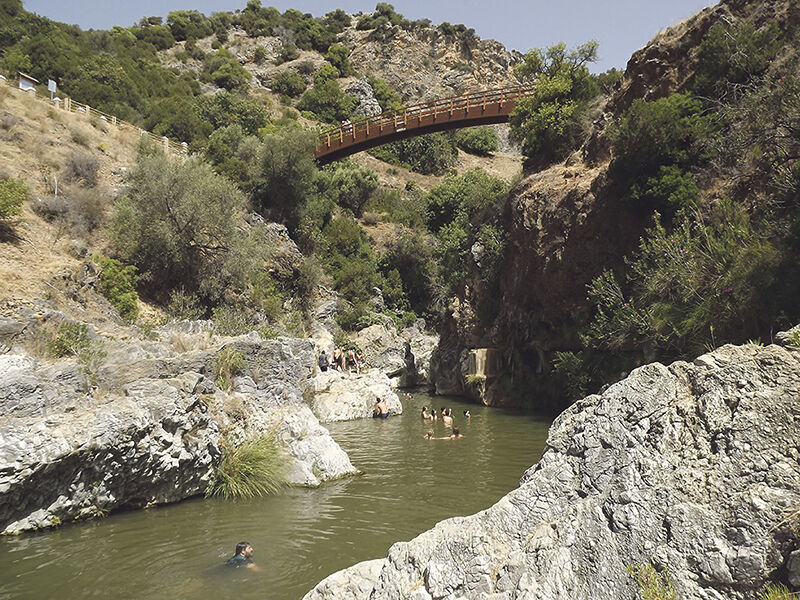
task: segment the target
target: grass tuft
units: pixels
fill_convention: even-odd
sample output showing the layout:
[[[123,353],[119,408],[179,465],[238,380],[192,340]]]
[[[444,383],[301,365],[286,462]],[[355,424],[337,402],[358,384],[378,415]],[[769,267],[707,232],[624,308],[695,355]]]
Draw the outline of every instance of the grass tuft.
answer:
[[[677,600],[672,580],[667,570],[660,573],[650,564],[642,564],[640,565],[631,565],[627,566],[627,570],[630,576],[634,578],[640,589],[642,600]]]
[[[216,470],[214,480],[206,493],[206,497],[219,497],[227,499],[240,499],[257,497],[274,493],[287,485],[286,468],[286,458],[278,446],[276,432],[262,436],[248,439],[236,447],[223,446],[223,456]]]
[[[234,377],[244,371],[247,363],[243,355],[230,346],[222,349],[218,355],[214,374],[217,387],[221,389],[229,391],[232,387]]]

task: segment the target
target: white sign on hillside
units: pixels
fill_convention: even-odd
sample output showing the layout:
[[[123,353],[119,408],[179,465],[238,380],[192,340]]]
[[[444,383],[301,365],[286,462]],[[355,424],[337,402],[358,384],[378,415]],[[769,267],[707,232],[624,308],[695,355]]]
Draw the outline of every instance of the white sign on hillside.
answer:
[[[50,92],[51,101],[52,100],[57,89],[57,85],[55,81],[51,79],[48,79],[48,84],[47,88]]]

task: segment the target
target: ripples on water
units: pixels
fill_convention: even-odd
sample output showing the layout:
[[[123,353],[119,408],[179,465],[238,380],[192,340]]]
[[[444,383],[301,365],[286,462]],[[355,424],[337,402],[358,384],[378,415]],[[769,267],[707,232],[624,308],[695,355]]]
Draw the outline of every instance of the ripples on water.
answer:
[[[416,394],[413,400],[404,401],[404,416],[334,424],[328,428],[362,474],[311,489],[289,489],[276,496],[240,502],[193,500],[167,507],[117,514],[105,519],[42,534],[0,539],[0,598],[217,598],[299,600],[314,584],[332,572],[359,561],[384,556],[393,542],[408,540],[446,517],[471,514],[489,506],[516,486],[524,470],[540,458],[549,422],[523,414],[468,405],[453,399]],[[451,431],[440,422],[424,424],[418,416],[422,404],[450,407],[465,438],[458,440],[423,440],[424,432],[432,428],[439,437]],[[239,540],[248,540],[255,548],[254,560],[262,570],[228,569],[222,566]],[[468,407],[474,418],[466,423],[461,412]]]

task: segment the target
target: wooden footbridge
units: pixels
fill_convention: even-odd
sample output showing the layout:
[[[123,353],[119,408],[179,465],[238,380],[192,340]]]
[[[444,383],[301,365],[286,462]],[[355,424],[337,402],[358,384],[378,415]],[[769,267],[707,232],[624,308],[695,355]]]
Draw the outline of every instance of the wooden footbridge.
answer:
[[[317,139],[315,155],[318,163],[325,164],[364,150],[393,141],[434,132],[497,123],[506,122],[519,99],[533,95],[535,85],[523,85],[490,90],[412,105],[396,110],[342,124],[322,132]]]

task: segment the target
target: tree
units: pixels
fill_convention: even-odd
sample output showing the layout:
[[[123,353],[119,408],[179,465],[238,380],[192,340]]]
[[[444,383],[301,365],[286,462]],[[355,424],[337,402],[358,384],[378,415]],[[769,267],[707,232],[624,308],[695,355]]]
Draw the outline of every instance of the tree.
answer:
[[[270,84],[271,89],[278,94],[284,94],[290,97],[295,97],[301,94],[307,88],[307,84],[305,80],[298,72],[291,69],[287,69],[277,74]]]
[[[496,132],[488,126],[480,126],[461,130],[456,135],[456,144],[463,150],[469,153],[483,156],[487,156],[493,152],[497,151],[499,146]]]
[[[313,112],[319,120],[329,123],[339,122],[350,117],[358,101],[353,97],[343,92],[337,81],[320,75],[325,67],[323,67],[317,75],[314,86],[304,93],[297,105],[298,110]],[[325,65],[331,69],[338,75],[338,71],[332,65]]]
[[[314,133],[295,127],[285,129],[274,135],[266,135],[259,150],[253,185],[253,197],[262,210],[272,218],[285,224],[293,232],[298,226],[301,214],[316,177],[316,167],[314,161],[313,150],[316,139]]]
[[[245,207],[245,198],[228,180],[215,174],[209,166],[196,156],[183,160],[169,160],[157,150],[146,149],[138,157],[136,164],[127,177],[128,190],[114,205],[111,230],[114,248],[125,262],[136,266],[141,274],[141,279],[154,297],[166,300],[170,290],[181,288],[197,293],[210,302],[219,301],[227,286],[243,285],[243,269],[255,258],[243,249],[244,241],[236,226]]]
[[[581,118],[587,109],[589,101],[598,94],[598,87],[585,65],[597,59],[597,41],[590,41],[571,52],[567,52],[565,43],[560,43],[545,50],[535,49],[526,54],[522,63],[515,67],[516,75],[523,80],[536,80],[536,87],[533,96],[520,99],[510,117],[511,131],[515,138],[523,142],[523,154],[543,164],[554,162],[563,158],[577,146],[583,133]]]
[[[320,193],[342,207],[351,210],[355,217],[361,217],[365,205],[379,185],[376,173],[349,160],[336,162],[323,168],[320,172],[317,183]]]

